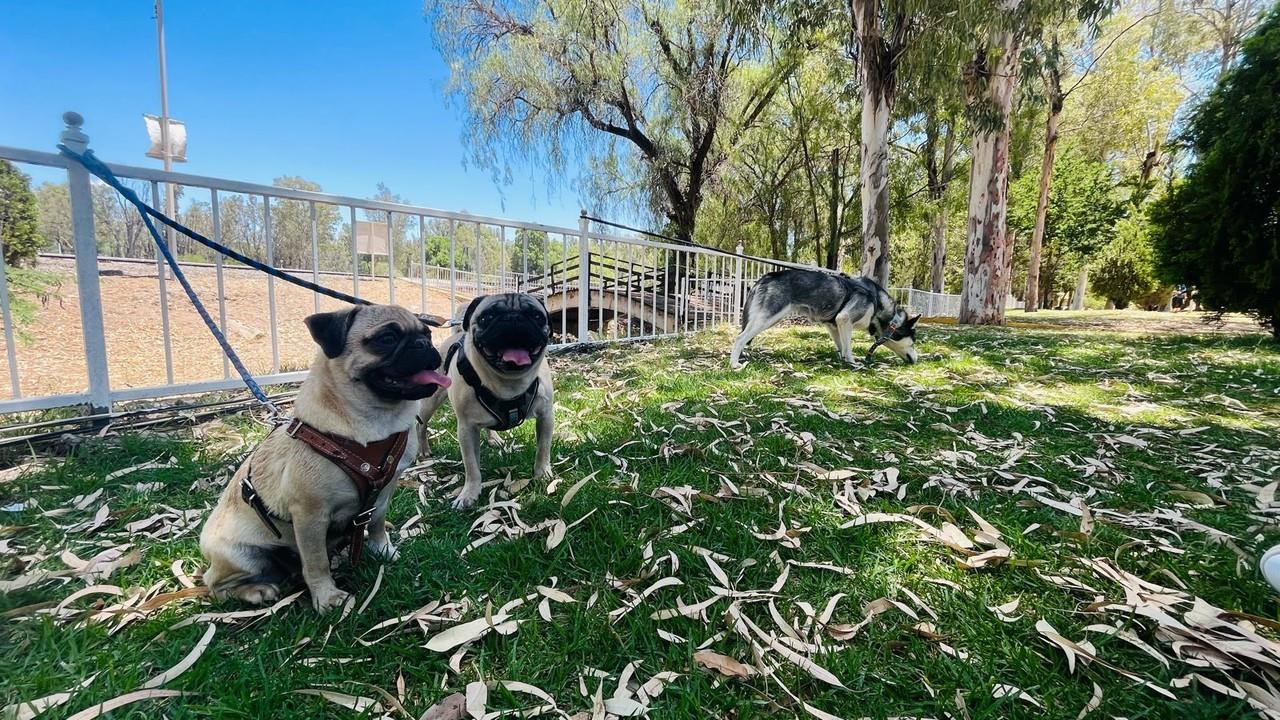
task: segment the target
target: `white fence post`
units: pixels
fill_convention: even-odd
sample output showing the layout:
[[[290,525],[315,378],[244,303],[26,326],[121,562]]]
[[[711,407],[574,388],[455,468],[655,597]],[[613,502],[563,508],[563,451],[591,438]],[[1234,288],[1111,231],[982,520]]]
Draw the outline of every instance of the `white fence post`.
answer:
[[[736,245],[735,252],[739,256],[735,258],[733,301],[734,306],[733,319],[734,326],[741,325],[741,319],[744,291],[743,283],[744,275],[744,265],[742,256],[745,250],[744,246],[741,242]]]
[[[109,412],[111,407],[110,389],[98,270],[98,263],[91,191],[88,171],[76,162],[69,161],[67,167],[75,253],[75,264],[87,374],[90,411],[94,415]],[[84,153],[88,147],[88,136],[82,132],[83,118],[76,112],[65,112],[62,117],[66,125],[60,136],[60,142],[75,152]]]
[[[589,223],[585,209],[580,212],[579,227],[579,276],[578,299],[578,325],[577,334],[579,342],[589,342],[588,326],[589,314],[590,272],[589,243]]]

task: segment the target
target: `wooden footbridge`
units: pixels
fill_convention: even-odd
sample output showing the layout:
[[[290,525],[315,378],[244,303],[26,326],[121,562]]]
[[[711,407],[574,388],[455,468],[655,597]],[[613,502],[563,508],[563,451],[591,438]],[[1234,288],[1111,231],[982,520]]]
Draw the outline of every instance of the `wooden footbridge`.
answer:
[[[586,308],[588,330],[603,336],[611,333],[615,337],[664,334],[699,329],[721,322],[735,322],[743,291],[735,279],[687,266],[656,267],[593,252],[588,254],[586,303],[582,303],[583,283],[581,261],[576,256],[550,265],[545,273],[530,277],[522,283],[521,290],[543,298],[549,312],[552,331],[566,337],[577,331],[580,313]]]

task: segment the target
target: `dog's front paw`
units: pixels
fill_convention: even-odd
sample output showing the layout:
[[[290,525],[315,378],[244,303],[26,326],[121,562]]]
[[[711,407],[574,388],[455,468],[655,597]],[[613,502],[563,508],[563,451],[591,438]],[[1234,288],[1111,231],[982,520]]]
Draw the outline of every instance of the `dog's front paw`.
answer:
[[[746,364],[742,362],[729,362],[729,368],[734,371],[739,371],[743,370],[746,366]]]
[[[278,585],[270,583],[252,583],[254,584],[243,585],[230,590],[227,594],[249,604],[258,605],[264,605],[275,602],[279,598],[280,590]]]
[[[465,485],[451,504],[454,510],[460,510],[468,508],[475,504],[480,495],[480,488],[478,484],[473,488]]]
[[[367,545],[370,554],[387,562],[393,562],[399,559],[400,555],[397,549],[386,537],[379,539],[370,538]]]
[[[549,463],[544,465],[539,465],[534,468],[533,479],[542,479],[550,475],[551,471]]]
[[[343,606],[351,596],[346,592],[339,589],[335,586],[331,586],[317,590],[312,590],[312,598],[313,606],[316,611],[323,614]]]

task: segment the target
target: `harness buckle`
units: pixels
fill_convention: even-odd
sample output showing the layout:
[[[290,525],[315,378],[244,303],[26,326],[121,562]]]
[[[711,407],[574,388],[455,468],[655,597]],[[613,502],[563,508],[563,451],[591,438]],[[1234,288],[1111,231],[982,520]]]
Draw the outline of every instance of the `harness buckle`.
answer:
[[[363,528],[370,524],[374,508],[370,507],[360,512],[352,518],[352,525],[357,528]]]

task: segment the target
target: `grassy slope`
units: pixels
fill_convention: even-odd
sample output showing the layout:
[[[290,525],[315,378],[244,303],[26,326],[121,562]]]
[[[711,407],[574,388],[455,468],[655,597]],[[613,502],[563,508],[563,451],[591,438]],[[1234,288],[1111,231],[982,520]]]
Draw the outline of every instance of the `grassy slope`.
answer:
[[[558,433],[553,457],[561,480],[554,496],[535,483],[518,493],[525,522],[592,515],[548,553],[544,534],[489,543],[460,558],[475,512],[453,513],[429,474],[422,505],[413,489],[398,494],[390,518],[401,521],[421,511],[428,532],[406,540],[366,612],[337,624],[298,603],[276,619],[222,627],[200,662],[169,686],[198,694],[163,705],[169,716],[268,717],[352,714],[314,697],[285,694],[290,690],[329,685],[353,694],[375,696],[363,682],[391,691],[402,672],[412,715],[478,677],[528,681],[553,694],[569,712],[591,707],[578,693],[580,672],[589,667],[617,674],[629,661],[642,660],[641,678],[663,669],[686,673],[655,702],[651,717],[765,717],[790,715],[785,694],[767,679],[721,682],[692,664],[693,647],[727,628],[719,603],[709,620],[649,620],[650,611],[707,598],[714,580],[695,545],[733,558],[721,563],[740,589],[766,589],[779,574],[770,556],[848,566],[854,576],[796,566],[780,595],[778,610],[794,619],[798,600],[822,609],[831,595],[845,593],[833,620],[856,623],[865,602],[911,590],[935,610],[945,642],[970,654],[966,662],[941,653],[899,612],[886,613],[841,649],[820,659],[849,689],[826,686],[785,663],[780,679],[814,706],[846,717],[957,714],[957,692],[971,717],[1036,716],[1039,711],[1011,698],[992,698],[994,684],[1012,684],[1041,700],[1049,717],[1075,717],[1097,683],[1105,690],[1098,716],[1215,718],[1251,716],[1248,706],[1193,687],[1177,691],[1188,703],[1176,705],[1095,664],[1069,675],[1061,652],[1042,641],[1033,626],[1042,617],[1071,639],[1100,618],[1078,611],[1093,598],[1053,587],[1035,572],[1071,574],[1115,597],[1120,591],[1079,567],[1078,557],[1108,557],[1137,575],[1168,586],[1171,572],[1196,594],[1223,608],[1276,618],[1276,596],[1229,549],[1190,529],[1168,538],[1182,556],[1132,545],[1152,535],[1100,520],[1090,537],[1074,535],[1080,519],[987,486],[1009,484],[990,468],[1046,478],[1070,493],[1095,489],[1088,506],[1130,513],[1180,505],[1187,516],[1236,536],[1251,559],[1280,536],[1250,516],[1254,497],[1231,486],[1280,459],[1280,354],[1254,337],[1158,337],[1055,330],[980,330],[931,327],[922,331],[925,363],[907,368],[880,356],[872,372],[840,367],[821,329],[778,330],[759,339],[742,374],[725,369],[726,334],[557,359]],[[62,691],[97,671],[100,677],[71,701],[42,717],[59,717],[131,690],[183,657],[204,631],[201,625],[166,631],[178,619],[209,607],[187,601],[108,636],[108,625],[80,628],[41,617],[0,624],[0,705]],[[172,454],[177,467],[133,473],[105,491],[113,518],[100,534],[109,536],[163,504],[185,509],[210,503],[238,437],[261,434],[251,423],[233,419],[194,435],[118,437],[90,445],[0,488],[0,504],[28,499],[47,511],[100,486],[109,471]],[[876,496],[864,502],[868,511],[940,504],[971,532],[970,508],[1001,530],[1019,563],[968,573],[954,566],[955,553],[898,523],[839,529],[850,518],[832,503],[832,484],[797,466],[805,461],[829,469],[854,468],[853,484],[866,483],[872,469],[898,468],[904,497]],[[368,649],[354,642],[370,626],[445,597],[504,603],[553,578],[580,602],[554,606],[554,622],[540,621],[530,606],[516,612],[529,620],[514,635],[485,637],[466,655],[461,678],[410,629]],[[39,567],[59,569],[58,552],[68,547],[87,558],[101,537],[67,536],[37,510],[0,514],[9,553],[0,555],[0,578],[17,574],[17,554],[48,555]],[[605,578],[636,579],[645,569],[644,548],[650,541],[656,558],[675,553],[683,586],[660,591],[615,624],[606,615],[624,600]],[[108,580],[120,586],[176,585],[168,567],[175,558],[199,566],[194,533],[169,544],[142,539],[143,561]],[[674,537],[664,531],[686,520],[650,494],[657,488],[689,485],[714,496],[724,477],[738,487],[741,497],[692,500],[697,526]],[[487,478],[526,477],[532,462],[532,424],[511,434],[511,448],[486,448]],[[1175,662],[1169,670],[1127,644],[1093,636],[1101,656],[1163,684],[1188,672]],[[0,594],[0,611],[64,597],[83,581]],[[450,418],[441,414],[433,471],[446,478],[460,471]],[[376,562],[338,569],[339,584],[365,598],[379,569]],[[752,536],[778,527],[780,501],[789,527],[808,526],[797,550]],[[1185,488],[1215,495],[1217,508],[1193,509],[1172,491]],[[1105,459],[1117,472],[1085,480],[1075,466],[1085,458]],[[750,663],[746,645],[731,633],[710,647]],[[1017,598],[1021,620],[1004,624],[988,608]],[[559,502],[567,487],[598,470],[565,509]],[[1106,440],[1121,432],[1152,443],[1144,449]],[[1203,475],[1226,468],[1226,491],[1214,490]],[[158,705],[143,703],[116,716],[152,717]],[[745,609],[763,628],[775,627],[758,604]],[[964,434],[971,430],[1009,445],[988,447]],[[656,626],[689,639],[688,645],[661,640]],[[144,495],[127,488],[151,480],[165,485]],[[490,708],[523,704],[497,691]],[[741,422],[725,428],[674,414]],[[925,581],[927,577],[955,581],[969,594]],[[803,484],[812,498],[789,492],[778,482]],[[56,522],[88,518],[102,501]],[[943,493],[938,480],[971,493]],[[671,570],[666,564],[640,588]],[[1175,431],[1208,426],[1192,436]]]

